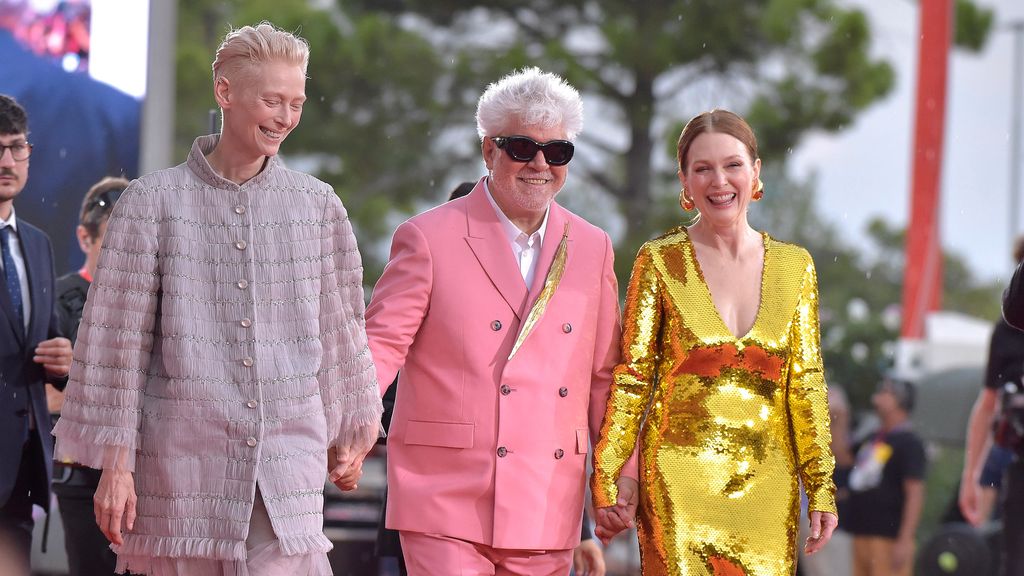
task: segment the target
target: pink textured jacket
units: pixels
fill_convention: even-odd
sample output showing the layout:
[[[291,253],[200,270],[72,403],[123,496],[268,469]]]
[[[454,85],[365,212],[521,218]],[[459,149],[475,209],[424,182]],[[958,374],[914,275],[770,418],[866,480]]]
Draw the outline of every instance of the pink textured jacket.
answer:
[[[374,369],[365,338],[361,260],[345,209],[330,187],[308,175],[287,170],[272,156],[258,176],[239,186],[216,175],[203,156],[216,145],[216,136],[198,138],[185,164],[142,177],[131,184],[114,209],[80,328],[65,403],[55,434],[57,458],[108,468],[120,456],[135,473],[138,519],[118,551],[119,555],[244,559],[246,538],[257,482],[284,553],[299,554],[330,550],[331,544],[322,532],[327,446],[372,441],[378,432],[381,406]]]
[[[619,357],[619,308],[611,242],[604,232],[552,202],[534,284],[528,291],[493,207],[480,182],[470,194],[410,219],[395,231],[390,260],[367,307],[367,331],[379,382],[386,387],[401,369],[395,412],[388,437],[388,528],[441,534],[500,548],[548,550],[573,548],[579,541],[589,438],[600,430],[613,368]],[[511,361],[507,360],[527,311],[540,292],[567,222],[569,226],[565,273],[542,318]]]

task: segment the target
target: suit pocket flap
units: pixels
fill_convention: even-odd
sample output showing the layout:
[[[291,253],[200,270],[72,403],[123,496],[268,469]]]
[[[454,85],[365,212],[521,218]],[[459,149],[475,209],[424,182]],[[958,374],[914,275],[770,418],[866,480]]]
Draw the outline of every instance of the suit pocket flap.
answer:
[[[468,423],[419,421],[408,421],[405,437],[405,444],[412,445],[421,445],[454,448],[471,448],[473,444],[473,438],[474,424]]]
[[[588,431],[587,429],[576,429],[576,454],[586,454],[589,448]]]

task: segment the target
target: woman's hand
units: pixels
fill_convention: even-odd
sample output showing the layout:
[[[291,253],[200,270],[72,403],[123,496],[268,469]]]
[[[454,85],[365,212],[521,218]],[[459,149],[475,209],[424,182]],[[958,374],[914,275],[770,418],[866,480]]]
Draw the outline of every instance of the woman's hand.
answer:
[[[639,497],[637,480],[623,476],[617,480],[618,494],[616,505],[596,509],[595,514],[596,527],[595,534],[606,546],[614,536],[623,530],[633,527]]]
[[[133,473],[122,470],[104,469],[94,496],[94,510],[97,524],[104,536],[112,543],[116,545],[123,545],[122,531],[129,531],[133,529],[136,516],[136,505],[137,499],[134,487]]]
[[[356,490],[358,481],[362,476],[362,464],[366,453],[354,458],[350,455],[352,450],[340,449],[332,447],[328,449],[328,460],[327,465],[330,481],[343,491]]]
[[[833,513],[817,511],[811,511],[809,515],[810,531],[810,535],[807,539],[804,552],[808,556],[812,555],[824,547],[831,537],[838,524],[838,517]]]

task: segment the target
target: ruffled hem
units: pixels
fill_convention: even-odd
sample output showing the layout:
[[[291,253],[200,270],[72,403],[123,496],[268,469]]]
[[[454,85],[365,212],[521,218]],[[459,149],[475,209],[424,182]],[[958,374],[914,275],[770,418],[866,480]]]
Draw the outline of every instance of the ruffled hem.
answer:
[[[278,538],[277,543],[284,555],[288,556],[305,555],[319,553],[325,554],[333,548],[333,544],[323,533],[303,536],[287,536]]]
[[[317,576],[334,576],[326,553],[315,553],[303,556],[283,556],[275,546],[265,551],[257,551],[247,560],[236,560],[156,558],[141,556],[118,556],[115,573],[122,574],[129,570],[134,575],[159,576],[268,576],[272,574],[287,574]]]
[[[135,472],[135,444],[137,437],[137,431],[104,427],[82,426],[60,418],[52,433],[56,438],[54,459],[61,462],[72,462],[96,469],[115,469]]]
[[[190,558],[216,560],[244,560],[246,556],[246,549],[245,542],[207,538],[181,538],[157,536],[138,536],[126,535],[124,545],[112,547],[119,557],[123,556],[141,558],[164,557],[175,558]],[[134,572],[131,566],[127,567]]]
[[[118,556],[137,557],[155,557],[188,558],[219,560],[244,560],[246,556],[246,542],[203,538],[181,538],[150,536],[126,536],[124,545],[113,547]],[[328,553],[334,546],[323,533],[317,534],[281,537],[275,540],[284,556],[306,555],[316,553]]]
[[[363,402],[346,401],[331,407],[327,414],[328,423],[338,422],[329,429],[338,431],[329,447],[337,447],[340,452],[348,451],[359,454],[365,454],[375,445],[378,438],[384,437],[385,433],[381,421],[381,417],[383,410],[378,391],[373,389],[373,399],[367,399]],[[358,394],[355,398],[363,397]]]

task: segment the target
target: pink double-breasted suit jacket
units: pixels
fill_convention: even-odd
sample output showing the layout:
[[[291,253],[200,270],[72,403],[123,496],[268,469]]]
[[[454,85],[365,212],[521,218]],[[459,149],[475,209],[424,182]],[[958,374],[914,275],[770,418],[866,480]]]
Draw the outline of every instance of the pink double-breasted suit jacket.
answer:
[[[407,220],[395,231],[389,263],[375,288],[366,315],[366,329],[380,384],[385,388],[401,370],[397,399],[388,442],[388,499],[386,525],[393,529],[446,535],[499,548],[541,550],[570,549],[579,543],[589,438],[599,432],[614,367],[619,357],[619,307],[611,241],[605,232],[552,202],[533,287],[528,290],[501,225],[480,181],[470,194]],[[544,314],[513,358],[508,359],[521,325],[540,292],[568,222],[565,272]]]

